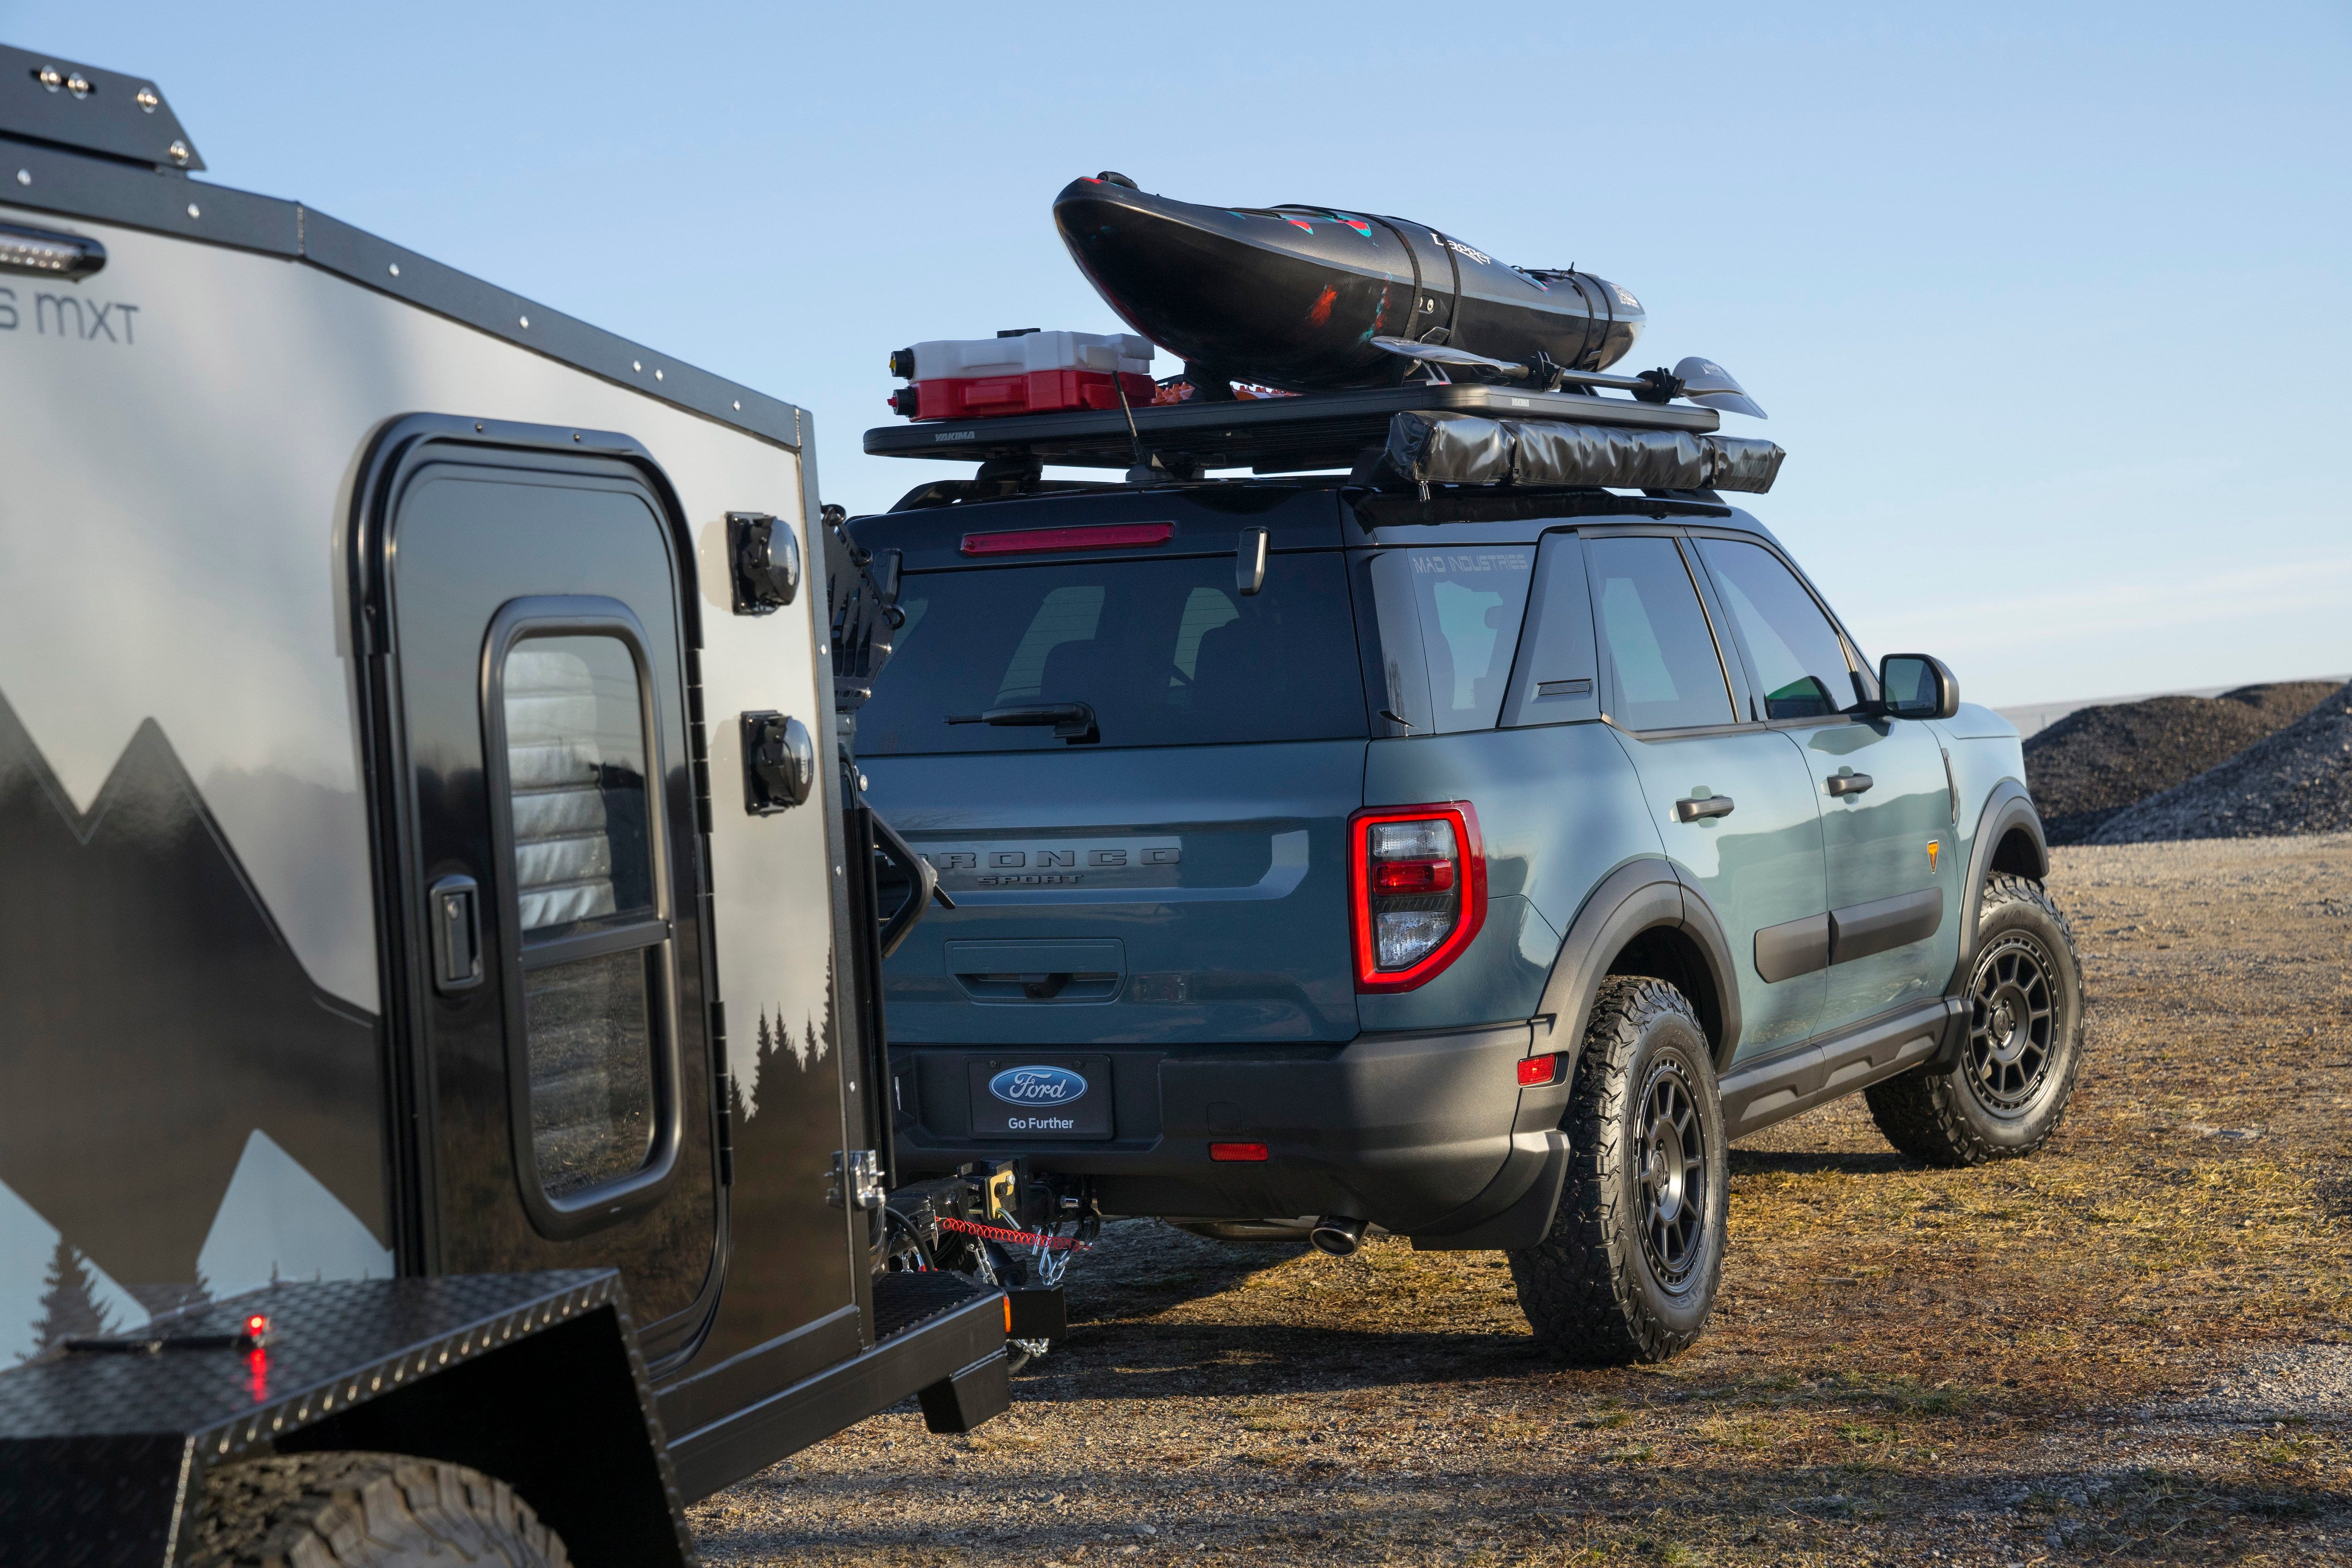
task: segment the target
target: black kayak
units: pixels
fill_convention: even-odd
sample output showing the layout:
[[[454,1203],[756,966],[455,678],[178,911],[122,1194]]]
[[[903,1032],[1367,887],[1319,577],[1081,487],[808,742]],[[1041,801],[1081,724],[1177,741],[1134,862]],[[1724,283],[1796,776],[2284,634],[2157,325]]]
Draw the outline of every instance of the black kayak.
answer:
[[[1195,205],[1142,193],[1120,175],[1072,181],[1054,202],[1055,223],[1076,262],[1114,310],[1137,331],[1185,360],[1192,373],[1304,392],[1394,384],[1412,363],[1372,344],[1377,337],[1437,343],[1502,360],[1529,362],[1539,353],[1569,370],[1601,371],[1630,352],[1645,319],[1631,291],[1587,272],[1517,268],[1423,223],[1321,207],[1232,208]]]

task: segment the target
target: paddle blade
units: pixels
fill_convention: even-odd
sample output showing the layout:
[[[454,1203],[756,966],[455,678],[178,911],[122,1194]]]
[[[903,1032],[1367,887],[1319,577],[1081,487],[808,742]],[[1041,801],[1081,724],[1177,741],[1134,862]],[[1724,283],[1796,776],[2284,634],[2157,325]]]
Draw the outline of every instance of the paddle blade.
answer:
[[[1370,340],[1370,346],[1400,357],[1451,366],[1482,369],[1512,378],[1524,377],[1526,366],[1439,344],[1420,342],[1391,337],[1376,337]]]
[[[1674,368],[1674,374],[1685,384],[1684,396],[1691,402],[1716,408],[1741,413],[1759,419],[1769,417],[1745,392],[1738,383],[1720,364],[1695,355],[1681,360]]]

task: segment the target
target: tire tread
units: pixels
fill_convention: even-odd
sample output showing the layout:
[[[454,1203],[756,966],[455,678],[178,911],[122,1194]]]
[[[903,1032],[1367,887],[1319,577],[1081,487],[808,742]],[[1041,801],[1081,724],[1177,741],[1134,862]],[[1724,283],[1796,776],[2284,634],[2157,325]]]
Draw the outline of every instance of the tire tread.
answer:
[[[1604,982],[1587,1025],[1569,1118],[1572,1152],[1565,1193],[1549,1237],[1536,1247],[1508,1253],[1522,1308],[1539,1342],[1552,1352],[1585,1364],[1612,1365],[1668,1360],[1696,1342],[1701,1328],[1680,1329],[1654,1314],[1636,1284],[1634,1271],[1642,1268],[1640,1225],[1617,1212],[1630,1191],[1619,1162],[1631,1152],[1601,1131],[1622,1122],[1626,1098],[1638,1090],[1629,1068],[1645,1032],[1664,1016],[1680,1017],[1702,1043],[1706,1037],[1695,1010],[1680,991],[1662,979],[1620,975]]]
[[[1924,1163],[1948,1168],[1973,1166],[1999,1159],[2025,1157],[2042,1149],[2063,1123],[2081,1070],[2083,1022],[2079,1011],[2055,1098],[2057,1110],[2027,1142],[2011,1147],[1987,1141],[1965,1114],[1958,1098],[1967,1093],[1955,1070],[1934,1072],[1916,1070],[1865,1089],[1864,1099],[1882,1134],[1899,1152]],[[2021,903],[2032,906],[2054,923],[2064,949],[2063,960],[2074,967],[2079,996],[2081,963],[2071,923],[2042,882],[2011,873],[2000,873],[1987,879],[1979,919],[1979,932],[2000,906]]]
[[[192,1568],[408,1568],[431,1562],[455,1568],[570,1568],[565,1544],[506,1483],[454,1463],[400,1455],[340,1452],[251,1459],[226,1466],[207,1476],[184,1560]]]

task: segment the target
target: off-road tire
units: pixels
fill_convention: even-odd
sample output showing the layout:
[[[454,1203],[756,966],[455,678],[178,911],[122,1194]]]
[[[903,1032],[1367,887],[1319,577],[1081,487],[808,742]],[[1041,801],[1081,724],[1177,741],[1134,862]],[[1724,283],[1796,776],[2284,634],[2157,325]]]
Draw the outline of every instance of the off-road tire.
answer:
[[[1998,873],[1984,886],[1976,952],[1964,997],[1969,1005],[1958,1059],[1941,1071],[1924,1067],[1864,1090],[1876,1126],[1898,1151],[1927,1164],[1956,1168],[2031,1154],[2045,1144],[2063,1121],[2081,1069],[2085,1025],[2081,963],[2069,922],[2040,881]],[[1986,1080],[1997,1072],[2018,1072],[2018,1058],[2005,1066],[1990,1060],[1987,996],[2002,993],[2000,964],[2010,962],[2012,994],[2018,958],[2042,971],[2053,1012],[2039,1068],[2010,1095]]]
[[[458,1465],[403,1456],[358,1451],[251,1459],[224,1466],[207,1475],[182,1559],[191,1568],[569,1568],[565,1545],[505,1483]]]
[[[1727,1177],[1718,1089],[1706,1037],[1691,1003],[1671,984],[1647,977],[1616,977],[1604,982],[1589,1021],[1565,1127],[1571,1151],[1567,1184],[1549,1237],[1535,1247],[1507,1254],[1522,1308],[1539,1344],[1562,1358],[1594,1366],[1664,1361],[1688,1347],[1703,1331],[1718,1285],[1724,1252]],[[1644,1158],[1654,1145],[1643,1110],[1671,1090],[1687,1097],[1688,1134],[1675,1134],[1678,1150],[1695,1136],[1696,1192],[1679,1219],[1696,1223],[1675,1267],[1664,1265],[1650,1237],[1652,1217],[1660,1211],[1645,1198]]]

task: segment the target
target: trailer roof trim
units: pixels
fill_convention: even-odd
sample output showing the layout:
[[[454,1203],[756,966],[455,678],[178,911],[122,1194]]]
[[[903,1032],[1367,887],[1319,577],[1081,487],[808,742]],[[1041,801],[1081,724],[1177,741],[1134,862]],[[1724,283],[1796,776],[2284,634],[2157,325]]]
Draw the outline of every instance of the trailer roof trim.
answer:
[[[16,121],[0,110],[0,219],[10,207],[154,232],[299,260],[667,404],[799,452],[810,436],[808,416],[798,406],[662,354],[289,200],[165,177],[130,160],[68,149],[13,133]],[[23,52],[0,47],[0,68]],[[0,97],[14,93],[14,85],[0,81]]]
[[[174,174],[205,168],[155,82],[0,45],[0,133],[58,144]]]

